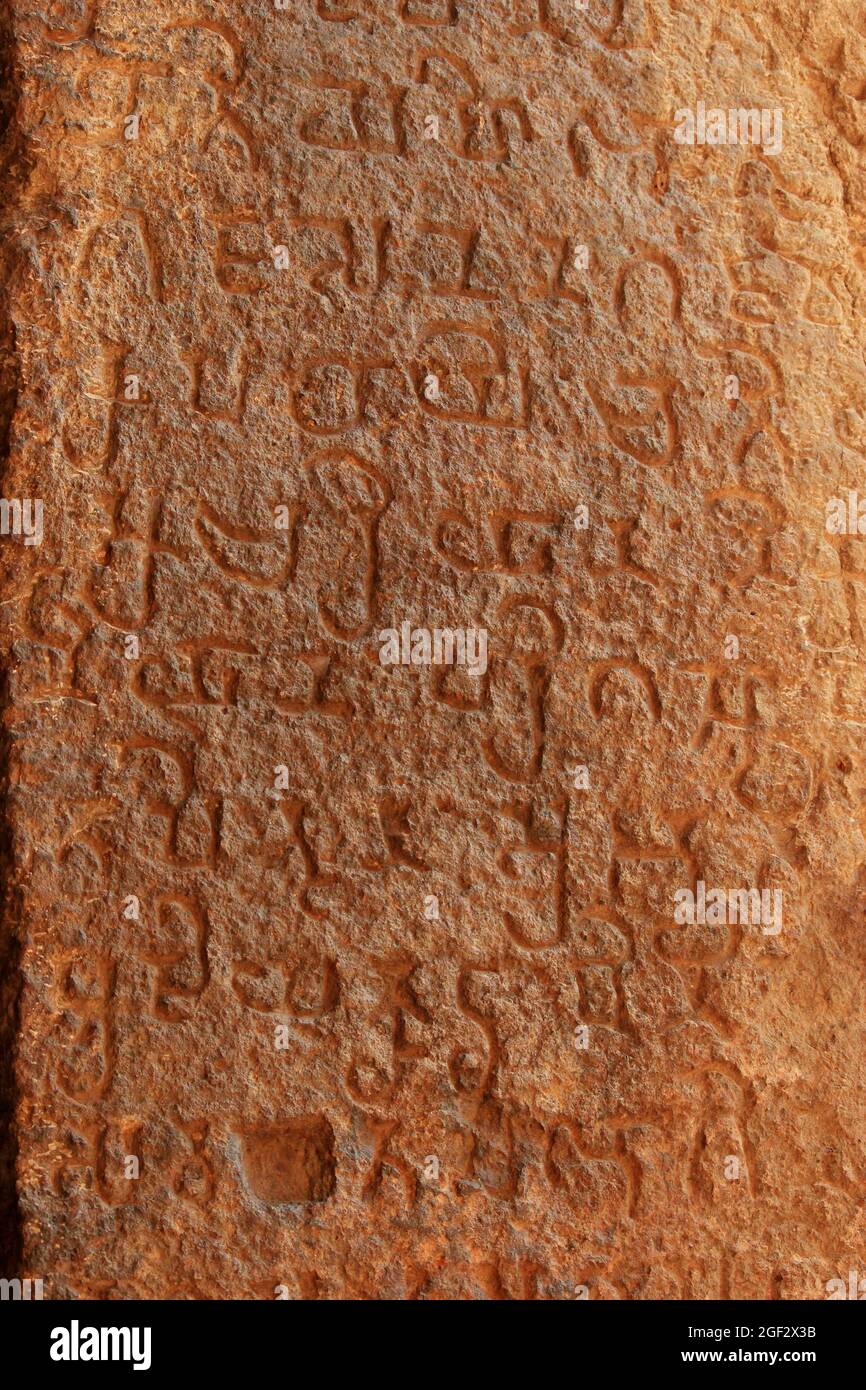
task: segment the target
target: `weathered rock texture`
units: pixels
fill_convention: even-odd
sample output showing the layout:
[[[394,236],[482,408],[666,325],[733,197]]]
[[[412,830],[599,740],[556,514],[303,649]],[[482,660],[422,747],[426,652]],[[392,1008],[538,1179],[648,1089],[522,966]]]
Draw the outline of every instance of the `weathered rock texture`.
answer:
[[[15,110],[6,137],[7,392],[16,394],[2,496],[44,501],[43,543],[2,542],[8,767],[7,1030],[17,1033],[14,1097],[20,1268],[54,1297],[579,1298],[826,1298],[827,1280],[866,1269],[864,1221],[864,790],[866,537],[827,532],[826,502],[864,484],[864,188],[866,21],[850,0],[731,6],[710,0],[451,0],[13,0],[6,45]],[[382,631],[401,627],[486,630],[488,668],[382,664]],[[677,111],[698,106],[782,111],[783,148],[677,143]],[[675,893],[766,889],[782,920],[675,922]]]

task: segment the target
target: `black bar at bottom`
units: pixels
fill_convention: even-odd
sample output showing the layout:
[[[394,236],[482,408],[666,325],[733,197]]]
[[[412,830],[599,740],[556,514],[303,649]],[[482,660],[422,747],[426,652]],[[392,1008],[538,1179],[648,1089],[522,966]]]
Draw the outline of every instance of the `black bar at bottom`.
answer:
[[[45,1302],[8,1299],[0,1304],[0,1326],[7,1350],[14,1346],[21,1368],[60,1383],[80,1374],[91,1380],[103,1369],[114,1375],[230,1374],[307,1376],[323,1355],[329,1382],[341,1373],[370,1375],[389,1345],[394,1351],[404,1337],[414,1359],[421,1352],[415,1372],[471,1375],[475,1366],[487,1380],[496,1354],[535,1363],[571,1365],[575,1372],[612,1374],[680,1371],[692,1377],[714,1367],[735,1371],[759,1366],[770,1373],[805,1367],[821,1374],[822,1382],[836,1372],[858,1377],[864,1322],[861,1310],[834,1302],[576,1302],[563,1309],[525,1305],[526,1324],[515,1324],[513,1303],[508,1322],[499,1326],[495,1312],[472,1312],[463,1303],[459,1327],[415,1308],[414,1313],[376,1303],[186,1302]]]

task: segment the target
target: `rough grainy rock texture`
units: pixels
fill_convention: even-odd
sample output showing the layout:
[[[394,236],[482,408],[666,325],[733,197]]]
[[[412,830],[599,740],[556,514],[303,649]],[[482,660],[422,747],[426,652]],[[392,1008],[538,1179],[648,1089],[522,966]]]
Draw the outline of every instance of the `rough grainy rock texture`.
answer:
[[[13,0],[5,28],[4,247],[7,323],[3,400],[13,402],[2,497],[44,503],[42,544],[2,540],[6,750],[6,1043],[15,1035],[14,1118],[19,1266],[54,1298],[825,1298],[828,1280],[866,1269],[864,1099],[866,536],[831,531],[826,503],[864,485],[865,7],[850,0],[741,0],[405,0]],[[475,662],[387,664],[386,629],[411,632],[458,629],[477,641]],[[697,105],[743,111],[733,144],[676,138]],[[747,111],[782,116],[781,149],[759,134]],[[687,889],[699,902],[693,921],[676,920]]]

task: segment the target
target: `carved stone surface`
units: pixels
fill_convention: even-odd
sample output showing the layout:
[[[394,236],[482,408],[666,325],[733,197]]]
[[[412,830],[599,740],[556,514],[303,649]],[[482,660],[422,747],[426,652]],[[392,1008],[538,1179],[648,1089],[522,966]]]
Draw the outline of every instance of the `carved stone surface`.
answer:
[[[674,0],[13,0],[6,28],[4,228],[6,449],[0,553],[5,694],[7,1015],[20,1270],[56,1298],[826,1298],[835,1278],[866,1277],[864,1102],[866,539],[856,525],[866,443],[863,23],[847,0],[790,0],[763,9]]]

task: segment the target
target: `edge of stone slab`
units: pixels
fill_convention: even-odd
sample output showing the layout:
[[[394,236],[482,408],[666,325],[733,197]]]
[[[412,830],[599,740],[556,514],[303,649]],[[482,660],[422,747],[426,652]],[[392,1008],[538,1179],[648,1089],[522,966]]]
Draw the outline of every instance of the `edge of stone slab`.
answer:
[[[7,813],[10,772],[10,739],[7,726],[9,633],[0,633],[0,1277],[14,1277],[20,1269],[22,1244],[16,1180],[17,1141],[16,1118],[17,1093],[15,1066],[21,983],[16,880],[11,828]],[[21,89],[13,4],[0,6],[0,489],[4,493],[9,470],[13,422],[19,394],[20,371],[13,312],[15,270],[18,255],[16,213],[24,180],[25,142],[17,119]],[[15,549],[5,546],[0,565],[0,596],[6,595],[15,576]]]

